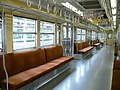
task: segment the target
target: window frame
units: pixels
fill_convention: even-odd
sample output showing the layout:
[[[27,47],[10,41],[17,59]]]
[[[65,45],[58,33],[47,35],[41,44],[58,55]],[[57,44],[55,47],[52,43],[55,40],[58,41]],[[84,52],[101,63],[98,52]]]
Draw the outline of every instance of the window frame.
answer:
[[[78,41],[81,41],[81,37],[82,29],[78,28],[76,30],[77,35],[76,33],[76,40]],[[77,37],[78,36],[80,36],[80,39],[78,40]],[[78,33],[78,30],[80,30],[80,33]]]
[[[15,51],[19,51],[28,49],[32,49],[37,47],[37,20],[32,18],[25,17],[17,16],[14,15],[13,18],[13,23],[12,27],[13,25],[12,34],[13,35],[12,38],[12,50]],[[27,19],[30,20],[28,19],[33,20],[35,21],[34,25],[35,23],[35,31],[33,32],[28,31],[30,32],[17,32],[13,31],[14,27],[14,17],[23,18],[23,19]],[[13,37],[16,33],[17,36],[17,34],[22,35],[26,35],[24,34],[28,35],[31,34],[31,35],[35,35],[35,39],[34,40],[35,46],[33,48],[32,46],[30,47],[21,48],[17,49],[14,49],[14,38]],[[24,39],[24,38],[23,37],[23,39]]]
[[[55,23],[50,22],[46,21],[40,21],[40,47],[44,47],[51,46],[55,45]],[[41,35],[53,35],[53,44],[47,45],[41,45]],[[45,28],[41,27],[41,23],[41,22],[45,22],[53,24],[53,32],[49,33],[51,32],[47,33],[43,32],[41,34],[41,28],[43,29]]]

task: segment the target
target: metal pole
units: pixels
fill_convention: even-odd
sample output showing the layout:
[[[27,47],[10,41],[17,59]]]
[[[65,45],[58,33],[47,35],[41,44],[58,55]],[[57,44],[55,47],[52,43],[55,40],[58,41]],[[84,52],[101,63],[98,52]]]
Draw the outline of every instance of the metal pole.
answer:
[[[5,22],[4,18],[5,20],[4,10],[4,6],[2,6],[2,41],[3,53],[2,51],[3,55],[3,67],[5,72],[6,78],[6,89],[9,90],[8,83],[8,75],[6,67],[5,58]]]

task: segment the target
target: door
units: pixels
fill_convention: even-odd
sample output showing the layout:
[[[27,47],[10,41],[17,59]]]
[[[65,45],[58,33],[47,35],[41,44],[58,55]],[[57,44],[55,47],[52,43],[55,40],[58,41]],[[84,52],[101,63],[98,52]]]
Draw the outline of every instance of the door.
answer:
[[[71,56],[72,55],[72,51],[73,43],[72,44],[73,40],[73,32],[72,28],[70,24],[65,25],[67,26],[63,26],[63,34],[62,43],[64,51],[64,55],[67,56]]]

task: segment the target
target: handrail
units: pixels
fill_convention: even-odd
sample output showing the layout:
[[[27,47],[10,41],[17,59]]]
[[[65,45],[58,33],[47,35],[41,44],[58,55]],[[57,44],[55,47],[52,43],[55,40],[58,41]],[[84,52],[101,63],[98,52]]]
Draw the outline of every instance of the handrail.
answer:
[[[2,34],[3,46],[2,44],[3,50],[2,48],[3,52],[3,67],[5,72],[6,78],[6,89],[9,90],[8,81],[8,75],[6,67],[5,58],[5,27],[4,14],[4,6],[2,6]]]

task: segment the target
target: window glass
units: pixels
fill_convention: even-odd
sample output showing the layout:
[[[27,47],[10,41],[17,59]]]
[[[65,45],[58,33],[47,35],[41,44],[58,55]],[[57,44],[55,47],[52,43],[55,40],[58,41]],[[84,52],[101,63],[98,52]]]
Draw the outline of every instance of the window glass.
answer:
[[[85,41],[85,37],[86,31],[84,30],[82,30],[82,41]]]
[[[92,39],[95,39],[96,37],[96,32],[92,31]]]
[[[79,35],[77,35],[77,41],[80,41],[81,36]]]
[[[68,30],[68,37],[70,40],[71,36],[71,26]]]
[[[112,38],[112,34],[110,32],[108,35],[108,39],[111,39]]]
[[[91,34],[89,30],[87,32],[87,38],[91,39],[89,38],[91,38],[90,35],[91,37],[90,33]]]
[[[98,39],[101,39],[101,33],[98,33]]]
[[[102,33],[102,39],[106,38],[105,37],[105,33]]]
[[[77,33],[76,37],[77,41],[80,41],[81,39],[81,29],[77,28]]]
[[[63,27],[63,38],[67,38],[67,31],[66,27]]]
[[[40,46],[45,46],[54,45],[54,35],[55,27],[54,23],[47,22],[41,21],[40,24]]]
[[[41,21],[40,28],[40,32],[43,33],[54,33],[54,24],[52,23]]]
[[[36,33],[37,35],[36,28],[36,20],[25,18],[13,16],[13,50],[24,49],[31,48],[35,48],[36,46]]]
[[[18,17],[13,17],[13,21],[14,19],[13,24],[13,29],[14,27],[13,32],[35,32],[36,31],[35,26],[36,28],[35,22],[37,21],[30,19],[29,19]]]
[[[60,35],[61,31],[60,33],[61,27],[59,24],[57,27],[57,44],[60,44]]]

